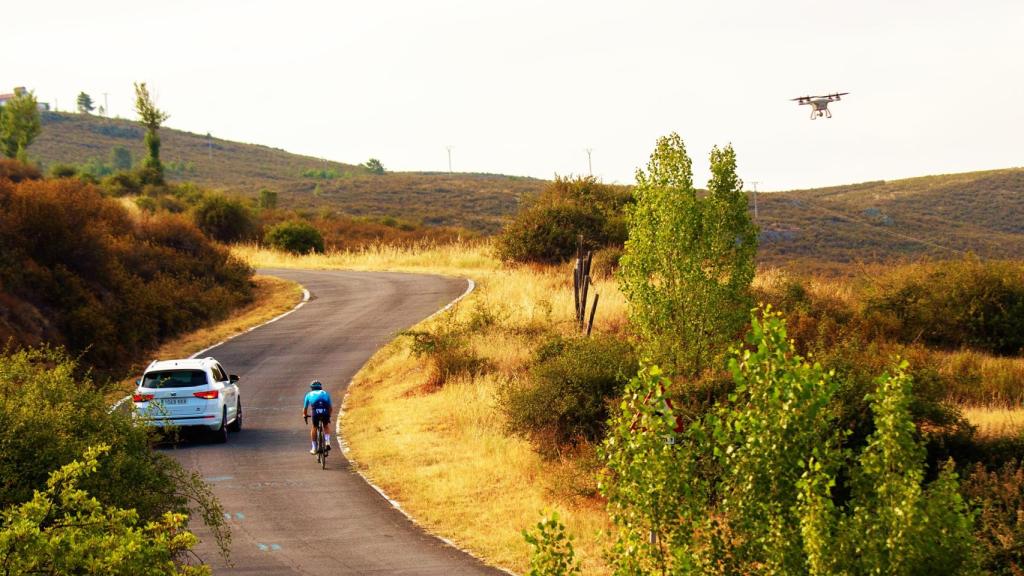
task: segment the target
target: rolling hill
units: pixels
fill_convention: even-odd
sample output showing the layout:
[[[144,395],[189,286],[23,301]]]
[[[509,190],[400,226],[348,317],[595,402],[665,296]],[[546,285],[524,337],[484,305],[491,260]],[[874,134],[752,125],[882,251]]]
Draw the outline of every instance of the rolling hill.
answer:
[[[766,263],[826,268],[852,263],[912,258],[957,256],[969,252],[992,258],[1019,258],[1024,252],[1024,168],[944,175],[759,194],[757,222],[762,229],[760,259]],[[515,212],[522,198],[543,188],[545,180],[488,174],[402,172],[377,175],[361,166],[327,161],[261,145],[245,144],[164,128],[162,153],[171,181],[191,181],[253,198],[264,187],[278,192],[282,207],[310,211],[326,208],[354,216],[392,216],[428,225],[460,226],[486,233],[497,232],[505,218]],[[44,113],[43,132],[28,152],[45,165],[107,159],[113,147],[126,147],[136,159],[143,157],[142,128],[133,121],[65,113]]]
[[[235,142],[162,127],[160,132],[162,143],[161,155],[171,181],[187,181],[254,198],[262,187],[278,192],[281,207],[312,211],[324,206],[353,216],[393,216],[428,225],[459,226],[487,233],[499,230],[503,216],[515,211],[522,196],[539,190],[545,182],[537,179],[489,174],[447,173],[386,173],[378,176],[363,167],[294,154],[276,148]],[[83,163],[91,159],[106,161],[114,147],[126,147],[136,161],[144,156],[143,129],[137,122],[80,114],[46,112],[42,115],[43,131],[30,148],[30,156],[48,166],[58,163]],[[321,172],[315,176],[302,176],[310,172]]]

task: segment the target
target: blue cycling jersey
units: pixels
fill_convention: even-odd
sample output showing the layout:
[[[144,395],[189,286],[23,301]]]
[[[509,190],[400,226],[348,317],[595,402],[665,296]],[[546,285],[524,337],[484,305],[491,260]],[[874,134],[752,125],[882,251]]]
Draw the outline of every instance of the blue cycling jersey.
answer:
[[[304,401],[304,410],[315,405],[318,401],[322,403],[325,402],[328,409],[332,407],[330,395],[324,390],[312,390],[306,394]]]

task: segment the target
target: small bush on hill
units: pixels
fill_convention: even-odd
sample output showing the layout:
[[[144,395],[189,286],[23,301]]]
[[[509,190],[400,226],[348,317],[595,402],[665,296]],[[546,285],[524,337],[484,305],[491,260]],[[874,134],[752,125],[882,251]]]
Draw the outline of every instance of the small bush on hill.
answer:
[[[101,187],[107,195],[117,197],[140,194],[142,189],[143,185],[136,173],[129,171],[123,171],[111,175],[105,178],[101,182]]]
[[[78,176],[78,169],[75,165],[59,163],[51,166],[49,170],[50,176],[56,178],[70,178]]]
[[[193,212],[194,221],[198,227],[212,238],[225,243],[241,241],[251,238],[255,232],[255,222],[248,209],[240,199],[232,198],[216,193],[209,193],[197,204]]]
[[[626,237],[623,208],[630,200],[629,194],[619,187],[602,184],[592,177],[571,179],[557,178],[542,191],[539,196],[526,202],[524,206],[506,226],[498,237],[497,248],[499,256],[504,260],[518,262],[556,263],[567,260],[575,254],[578,234],[583,234],[585,248],[591,251],[609,245],[621,245]]]
[[[595,441],[603,437],[610,402],[617,398],[631,374],[635,374],[638,365],[636,356],[630,345],[611,336],[598,336],[591,338],[553,338],[539,348],[529,373],[528,380],[524,385],[509,384],[504,387],[501,394],[501,406],[508,418],[510,428],[515,432],[531,438],[543,453],[557,452],[561,446],[580,440]]]
[[[322,253],[325,249],[324,240],[319,230],[307,222],[296,220],[281,223],[269,229],[264,237],[264,242],[274,248],[297,254],[307,254],[313,252]]]

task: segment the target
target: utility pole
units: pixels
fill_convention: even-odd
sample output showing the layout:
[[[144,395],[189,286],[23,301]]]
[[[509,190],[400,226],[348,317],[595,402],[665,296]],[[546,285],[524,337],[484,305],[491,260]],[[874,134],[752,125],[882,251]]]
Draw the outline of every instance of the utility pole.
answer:
[[[104,116],[109,116],[109,109],[107,97],[108,97],[108,93],[104,92],[103,94],[104,98]]]
[[[588,147],[585,150],[588,160],[588,172],[591,177],[593,175],[592,168],[592,157],[591,159],[593,149]]]
[[[448,155],[448,171],[451,176],[452,173],[452,164],[451,153],[453,148],[454,147],[450,145],[446,146],[446,147]]]
[[[758,214],[757,191],[757,187],[759,183],[758,181],[752,181],[751,183],[753,186],[754,211],[755,220],[759,219],[758,218]]]

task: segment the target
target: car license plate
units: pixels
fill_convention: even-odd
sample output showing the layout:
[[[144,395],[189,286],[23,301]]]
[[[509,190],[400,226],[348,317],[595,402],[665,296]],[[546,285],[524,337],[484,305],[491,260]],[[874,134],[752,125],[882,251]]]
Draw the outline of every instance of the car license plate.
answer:
[[[187,402],[187,398],[167,398],[165,399],[161,399],[160,402],[165,405],[182,405]]]

